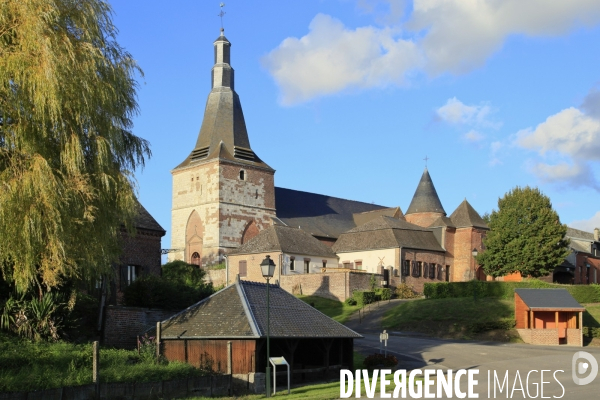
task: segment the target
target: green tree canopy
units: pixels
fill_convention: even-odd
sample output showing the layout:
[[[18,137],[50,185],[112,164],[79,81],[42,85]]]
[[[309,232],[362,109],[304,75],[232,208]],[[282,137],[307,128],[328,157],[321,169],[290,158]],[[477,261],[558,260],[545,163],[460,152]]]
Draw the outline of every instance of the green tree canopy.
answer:
[[[137,113],[136,90],[136,76],[141,72],[132,57],[118,45],[110,5],[100,0],[4,0],[0,4],[0,267],[5,280],[13,282],[20,292],[36,286],[41,291],[58,286],[66,279],[93,279],[111,272],[110,266],[120,254],[119,236],[122,223],[130,228],[137,206],[134,191],[133,171],[150,155],[148,142],[132,134],[132,117]]]
[[[477,262],[483,267],[486,274],[496,277],[518,272],[525,276],[538,277],[547,275],[553,271],[554,267],[562,263],[569,253],[568,242],[565,237],[567,227],[561,223],[558,215],[553,209],[549,198],[542,193],[536,188],[524,187],[526,188],[515,187],[502,198],[498,200],[498,209],[491,212],[489,225],[490,230],[484,240],[485,250],[477,256]]]

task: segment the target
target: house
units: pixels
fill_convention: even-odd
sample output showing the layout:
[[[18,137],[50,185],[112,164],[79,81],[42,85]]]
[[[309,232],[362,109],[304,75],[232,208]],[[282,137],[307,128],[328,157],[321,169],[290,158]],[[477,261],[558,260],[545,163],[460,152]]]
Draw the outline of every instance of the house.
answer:
[[[257,381],[267,365],[267,284],[248,281],[237,278],[233,283],[209,297],[160,323],[160,333],[161,353],[170,361],[176,360],[198,366],[211,363],[215,371],[224,373],[229,372],[241,379]],[[276,285],[270,284],[269,296],[270,300],[269,317],[270,357],[285,357],[291,368],[293,381],[304,376],[318,378],[339,376],[339,369],[353,369],[353,341],[362,336],[330,318]]]
[[[596,228],[593,233],[580,230],[568,227],[566,236],[570,241],[570,248],[571,252],[560,266],[556,267],[553,273],[553,281],[559,283],[576,284],[600,283],[600,230]]]
[[[532,344],[553,345],[565,344],[576,346],[583,346],[582,328],[584,308],[574,299],[566,289],[515,289],[515,310],[516,328],[524,342]]]

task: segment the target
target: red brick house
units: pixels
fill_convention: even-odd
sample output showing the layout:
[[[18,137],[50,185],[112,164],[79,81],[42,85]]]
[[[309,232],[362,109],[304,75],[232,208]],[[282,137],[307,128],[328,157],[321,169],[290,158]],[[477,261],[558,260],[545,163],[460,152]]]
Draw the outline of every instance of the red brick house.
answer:
[[[565,344],[576,346],[583,346],[582,328],[583,320],[582,314],[585,310],[570,294],[566,289],[515,289],[515,310],[516,328],[524,342],[532,344],[553,345]]]

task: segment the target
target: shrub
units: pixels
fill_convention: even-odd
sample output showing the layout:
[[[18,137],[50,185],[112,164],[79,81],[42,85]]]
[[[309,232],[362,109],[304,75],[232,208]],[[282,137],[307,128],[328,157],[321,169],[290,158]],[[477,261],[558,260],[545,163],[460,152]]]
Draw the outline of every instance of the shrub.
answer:
[[[584,326],[582,330],[583,336],[590,338],[600,338],[600,328],[596,327],[586,327]]]
[[[410,299],[419,297],[419,294],[416,293],[411,286],[405,283],[402,283],[396,287],[395,293],[397,298],[402,299]]]
[[[375,292],[379,299],[380,300],[390,300],[392,296],[392,290],[388,288],[377,288]]]
[[[368,356],[364,358],[363,364],[366,369],[372,370],[382,366],[388,368],[392,368],[394,367],[399,363],[396,357],[392,355],[388,355],[387,357],[382,354],[375,353]]]
[[[535,279],[528,279],[521,282],[487,282],[481,281],[424,283],[424,294],[426,298],[436,299],[447,298],[472,297],[475,295],[478,297],[493,297],[505,299],[512,299],[514,296],[514,289],[519,288],[565,288],[579,303],[591,303],[600,302],[600,285],[566,285],[552,284]]]
[[[209,296],[214,292],[211,284],[195,287],[189,286],[178,282],[174,282],[154,275],[148,275],[137,279],[130,285],[125,288],[124,293],[124,302],[126,306],[139,307],[169,309],[174,310],[183,309]]]
[[[363,306],[374,302],[376,298],[375,296],[375,292],[371,291],[356,291],[353,293],[353,297],[356,301],[358,305]]]
[[[346,305],[353,306],[357,305],[357,300],[352,297],[350,297],[346,299],[345,302]]]

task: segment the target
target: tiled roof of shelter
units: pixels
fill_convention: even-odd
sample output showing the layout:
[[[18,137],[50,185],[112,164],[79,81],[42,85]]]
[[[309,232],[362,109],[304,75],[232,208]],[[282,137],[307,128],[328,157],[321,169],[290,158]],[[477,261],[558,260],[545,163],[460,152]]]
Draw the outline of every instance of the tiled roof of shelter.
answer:
[[[427,250],[444,252],[431,229],[425,228],[400,220],[391,217],[381,216],[345,233],[340,236],[332,248],[336,253],[343,252],[359,251],[388,248],[406,248]]]
[[[215,51],[215,63],[212,69],[212,88],[207,100],[202,123],[195,147],[184,161],[174,169],[184,168],[189,165],[215,159],[227,160],[249,165],[272,169],[255,154],[251,148],[241,104],[238,94],[234,91],[234,71],[230,64],[230,48],[231,44],[222,33],[214,43]]]
[[[336,238],[342,233],[354,228],[356,224],[354,218],[355,214],[379,210],[390,210],[389,208],[379,205],[344,199],[318,194],[283,188],[275,187],[276,214],[279,219],[289,226],[298,227],[314,236]]]
[[[561,309],[584,310],[584,307],[577,302],[566,289],[515,289],[515,291],[528,307],[534,310],[537,309],[546,309],[550,308],[555,309]]]
[[[237,279],[235,283],[166,320],[161,323],[161,337],[165,339],[186,338],[261,338],[266,336],[267,303],[266,298],[267,284]],[[269,286],[270,306],[270,338],[361,338],[362,336],[330,318],[308,304],[275,285]]]
[[[137,215],[134,218],[134,224],[137,229],[151,230],[152,231],[161,232],[163,237],[166,232],[160,225],[152,216],[143,206],[139,201],[137,201],[138,211]]]
[[[263,230],[256,236],[237,248],[231,251],[230,254],[245,254],[260,253],[272,251],[278,251],[288,253],[330,257],[337,258],[331,248],[321,242],[303,230],[292,227],[280,225],[274,225]]]
[[[409,206],[405,214],[409,214],[430,212],[446,214],[437,193],[427,168],[425,169]]]
[[[457,208],[452,214],[450,218],[454,225],[459,228],[464,227],[474,227],[486,229],[490,229],[486,223],[472,206],[468,202],[466,198]]]

